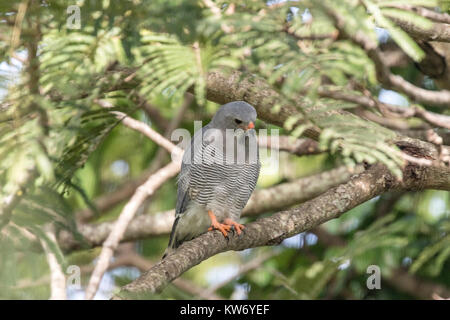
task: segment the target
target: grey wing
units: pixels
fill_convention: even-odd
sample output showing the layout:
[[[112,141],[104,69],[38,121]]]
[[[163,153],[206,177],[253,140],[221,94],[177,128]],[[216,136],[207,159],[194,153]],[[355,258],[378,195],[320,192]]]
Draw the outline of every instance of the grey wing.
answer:
[[[175,211],[175,219],[170,236],[169,241],[168,247],[164,253],[163,258],[173,249],[179,246],[185,236],[185,234],[177,228],[179,222],[181,217],[186,211],[189,204],[191,200],[189,193],[189,186],[191,178],[191,165],[188,160],[191,153],[194,139],[192,139],[189,145],[186,149],[183,158],[180,171],[178,178],[177,199]]]
[[[177,198],[176,209],[176,215],[182,214],[182,213],[186,211],[187,206],[191,200],[189,196],[188,187],[188,183],[182,180],[187,180],[187,179],[180,176],[179,181],[179,183],[177,193]],[[187,168],[185,168],[185,170],[190,170]]]
[[[245,166],[241,171],[239,175],[240,186],[237,191],[236,204],[237,209],[243,209],[247,203],[256,186],[260,171],[259,152],[258,153],[258,159],[257,163],[253,163],[245,165]]]
[[[183,161],[181,165],[181,169],[178,178],[177,200],[176,207],[176,215],[179,215],[185,212],[186,208],[190,201],[189,192],[189,183],[191,175],[191,165],[185,161],[186,155],[192,151],[190,145],[185,151],[185,153],[183,157]],[[192,145],[192,139],[191,142]]]
[[[198,175],[201,174],[204,169],[201,164],[196,164],[194,161],[198,155],[194,154],[200,150],[194,148],[195,139],[203,137],[204,133],[208,128],[207,125],[200,130],[196,132],[184,154],[181,167],[180,173],[178,177],[177,204],[176,202],[176,215],[178,216],[184,213],[189,203],[202,188],[207,187],[202,183],[202,179],[198,179]],[[203,139],[199,140],[202,144]]]

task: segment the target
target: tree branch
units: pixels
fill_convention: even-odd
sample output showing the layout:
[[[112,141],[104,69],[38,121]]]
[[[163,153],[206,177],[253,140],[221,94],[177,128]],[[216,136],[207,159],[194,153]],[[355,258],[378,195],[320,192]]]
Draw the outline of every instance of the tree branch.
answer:
[[[390,16],[389,18],[412,37],[421,40],[425,41],[429,41],[450,42],[450,25],[443,23],[434,23],[430,29],[424,29],[417,25],[417,24]]]
[[[253,247],[279,244],[283,240],[293,235],[310,229],[331,219],[339,217],[343,213],[363,202],[367,201],[390,187],[389,181],[393,181],[386,169],[376,166],[352,179],[347,183],[332,189],[320,196],[307,202],[300,206],[291,210],[280,212],[269,217],[258,220],[246,226],[242,235],[238,236],[234,233],[227,239],[217,232],[209,232],[181,245],[175,252],[161,261],[135,281],[123,287],[121,291],[122,297],[126,297],[128,293],[159,292],[171,281],[193,266],[218,253],[230,250],[241,250]]]
[[[51,292],[50,300],[67,300],[66,289],[66,278],[61,266],[58,262],[55,255],[49,248],[48,244],[44,240],[40,239],[40,241],[45,253],[50,270],[51,278],[50,276]],[[57,244],[55,234],[53,230],[49,226],[45,232],[45,233],[49,240],[56,244]]]
[[[392,5],[390,6],[394,7],[415,12],[420,15],[433,21],[443,23],[450,24],[450,15],[446,13],[440,13],[426,8],[409,5]]]
[[[25,171],[17,184],[9,195],[3,197],[2,202],[0,206],[0,231],[8,224],[11,218],[14,209],[20,202],[25,194],[28,187],[33,183],[36,178],[38,174],[36,168],[32,168]]]
[[[237,71],[227,74],[216,71],[212,71],[207,74],[206,84],[207,86],[207,99],[220,104],[224,104],[233,101],[242,100],[247,102],[255,107],[258,114],[258,118],[273,124],[283,127],[284,121],[290,116],[298,113],[297,107],[290,105],[282,105],[279,112],[273,113],[273,106],[278,102],[283,102],[278,93],[267,83],[263,79]],[[319,133],[309,130],[306,135],[311,138],[317,138]],[[189,89],[194,91],[194,88]]]

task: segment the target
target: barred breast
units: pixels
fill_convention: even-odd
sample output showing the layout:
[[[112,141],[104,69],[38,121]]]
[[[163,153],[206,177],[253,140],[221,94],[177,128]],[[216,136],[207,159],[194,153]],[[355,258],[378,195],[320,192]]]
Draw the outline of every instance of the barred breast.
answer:
[[[212,210],[219,220],[228,217],[237,220],[255,187],[259,175],[260,167],[258,148],[255,148],[256,158],[252,161],[250,156],[240,163],[236,152],[230,156],[230,153],[225,153],[225,143],[220,143],[210,142],[206,140],[193,152],[190,164],[184,164],[186,169],[187,174],[182,179],[190,199],[203,206],[208,210]],[[256,136],[253,134],[244,140],[236,139],[235,144],[246,142],[244,149],[247,156],[250,151],[248,147],[249,143],[256,143]],[[237,147],[235,151],[240,150]]]

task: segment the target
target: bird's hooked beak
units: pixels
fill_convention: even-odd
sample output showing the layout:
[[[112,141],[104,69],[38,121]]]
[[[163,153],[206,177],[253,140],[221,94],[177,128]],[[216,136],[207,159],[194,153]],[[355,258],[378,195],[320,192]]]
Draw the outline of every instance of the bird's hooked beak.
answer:
[[[255,126],[253,122],[249,122],[248,125],[244,126],[244,130],[247,131],[250,129],[253,129]]]

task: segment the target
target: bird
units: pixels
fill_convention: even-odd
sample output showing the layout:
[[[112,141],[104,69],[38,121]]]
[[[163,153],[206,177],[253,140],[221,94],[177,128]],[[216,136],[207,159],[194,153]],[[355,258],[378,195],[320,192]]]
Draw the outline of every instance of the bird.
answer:
[[[256,186],[261,167],[255,127],[257,112],[253,106],[243,101],[234,101],[221,106],[208,124],[195,133],[184,153],[178,178],[177,200],[175,211],[175,220],[173,224],[168,246],[164,254],[163,259],[182,244],[208,231],[219,230],[225,238],[232,229],[240,236],[245,226],[238,223],[242,211]]]

